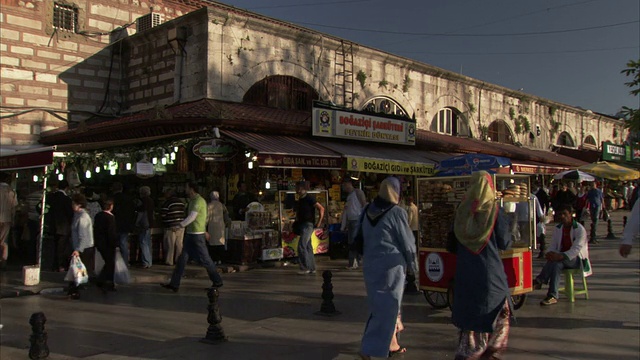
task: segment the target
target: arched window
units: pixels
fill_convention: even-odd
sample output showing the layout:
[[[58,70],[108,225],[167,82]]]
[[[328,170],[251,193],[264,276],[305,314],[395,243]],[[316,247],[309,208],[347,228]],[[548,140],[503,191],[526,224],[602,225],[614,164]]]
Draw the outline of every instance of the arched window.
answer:
[[[377,97],[372,99],[365,103],[362,109],[364,111],[375,113],[390,114],[398,116],[410,118],[405,110],[396,102],[392,99],[385,97]]]
[[[437,131],[439,133],[446,134],[450,135],[455,134],[454,127],[454,115],[453,111],[449,108],[446,108],[439,110],[435,118]]]
[[[575,144],[573,140],[570,135],[566,132],[562,132],[559,136],[558,138],[557,145],[561,145],[571,147],[575,147]]]
[[[489,126],[488,131],[488,137],[490,141],[509,144],[513,144],[513,136],[511,130],[505,122],[501,120],[497,120],[492,122]]]
[[[595,140],[593,136],[589,135],[584,140],[584,145],[590,146],[597,147],[596,141]]]
[[[309,85],[303,81],[293,77],[277,75],[275,76],[270,76],[254,84],[244,95],[243,102],[249,104],[264,106],[288,110],[296,110],[311,111],[313,101],[319,99],[319,95],[317,91]]]

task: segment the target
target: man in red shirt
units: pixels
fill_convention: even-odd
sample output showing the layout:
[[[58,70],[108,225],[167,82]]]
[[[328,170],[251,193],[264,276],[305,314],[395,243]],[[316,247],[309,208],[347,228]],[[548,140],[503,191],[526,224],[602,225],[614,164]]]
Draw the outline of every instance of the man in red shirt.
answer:
[[[582,225],[572,218],[573,210],[569,205],[563,205],[556,210],[560,215],[560,222],[554,229],[551,243],[545,257],[547,261],[543,267],[540,273],[534,280],[534,289],[541,289],[542,284],[549,284],[549,287],[546,298],[539,303],[544,306],[557,303],[558,295],[558,286],[561,274],[563,269],[576,269],[582,267],[582,262],[589,258],[586,231]]]

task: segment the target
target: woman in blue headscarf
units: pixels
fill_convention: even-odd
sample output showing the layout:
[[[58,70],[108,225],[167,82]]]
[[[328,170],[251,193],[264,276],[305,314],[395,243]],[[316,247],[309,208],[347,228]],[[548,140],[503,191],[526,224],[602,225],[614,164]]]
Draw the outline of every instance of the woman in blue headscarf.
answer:
[[[378,195],[371,204],[367,206],[361,217],[361,229],[363,237],[363,271],[370,313],[362,339],[360,355],[362,359],[385,358],[395,352],[405,352],[398,344],[396,338],[396,324],[399,317],[407,267],[417,273],[415,240],[409,225],[406,211],[397,205],[400,197],[400,183],[398,179],[393,177],[388,177],[381,183]]]

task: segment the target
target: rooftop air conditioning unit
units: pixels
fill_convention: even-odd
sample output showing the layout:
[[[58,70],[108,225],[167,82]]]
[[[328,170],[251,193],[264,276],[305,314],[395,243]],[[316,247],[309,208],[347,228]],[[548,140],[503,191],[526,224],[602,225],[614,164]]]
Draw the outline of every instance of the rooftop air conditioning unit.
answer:
[[[136,19],[137,33],[142,32],[150,29],[163,23],[163,15],[159,13],[150,12],[150,13],[140,17]]]

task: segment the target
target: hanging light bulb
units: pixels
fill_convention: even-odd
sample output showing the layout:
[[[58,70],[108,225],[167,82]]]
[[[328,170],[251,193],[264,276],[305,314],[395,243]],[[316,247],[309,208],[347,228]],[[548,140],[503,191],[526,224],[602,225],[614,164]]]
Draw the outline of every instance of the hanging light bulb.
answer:
[[[179,148],[180,147],[176,146],[174,148],[174,152],[178,152]]]
[[[110,163],[111,165],[111,161],[108,161],[110,162],[104,164],[104,166],[103,166],[105,170],[108,170],[109,168]]]
[[[111,168],[110,170],[110,174],[112,175],[116,175],[116,170],[115,168]]]
[[[247,165],[248,167],[248,169],[253,169],[253,161],[249,161]]]
[[[157,157],[153,157],[152,160],[152,162],[154,165],[157,164],[158,160]]]
[[[131,163],[126,163],[126,170],[131,170],[132,167]]]
[[[56,169],[55,174],[59,174],[60,173],[59,169]]]
[[[16,173],[15,176],[17,180],[19,177],[19,173]]]
[[[167,163],[167,157],[165,156],[166,157],[162,157],[161,162],[162,165],[166,165]]]
[[[174,161],[176,158],[176,153],[174,152],[173,151],[170,155],[170,160]]]
[[[58,174],[58,180],[61,181],[64,179],[64,175],[62,174]]]
[[[38,182],[39,179],[37,175],[34,175],[33,178],[33,182]]]
[[[85,174],[85,178],[87,179],[91,178],[92,175],[90,170],[87,170]]]
[[[267,180],[265,184],[265,189],[267,189],[267,190],[271,188],[271,185],[269,180]]]
[[[247,151],[246,153],[245,151],[245,157],[247,158],[251,157],[251,153]]]
[[[101,169],[99,166],[96,166],[95,171],[95,173],[100,173]]]

